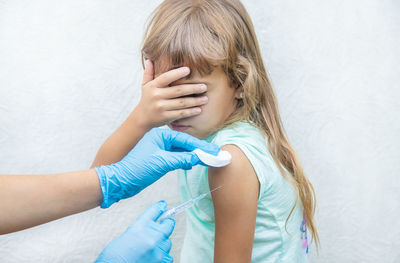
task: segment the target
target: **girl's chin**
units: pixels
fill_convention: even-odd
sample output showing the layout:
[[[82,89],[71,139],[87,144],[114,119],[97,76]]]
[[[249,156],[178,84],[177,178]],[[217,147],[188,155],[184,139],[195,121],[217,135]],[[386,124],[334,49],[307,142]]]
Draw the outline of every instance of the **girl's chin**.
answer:
[[[184,132],[186,133],[201,140],[205,139],[206,138],[211,135],[211,133],[207,134],[202,133],[197,131],[192,128]]]

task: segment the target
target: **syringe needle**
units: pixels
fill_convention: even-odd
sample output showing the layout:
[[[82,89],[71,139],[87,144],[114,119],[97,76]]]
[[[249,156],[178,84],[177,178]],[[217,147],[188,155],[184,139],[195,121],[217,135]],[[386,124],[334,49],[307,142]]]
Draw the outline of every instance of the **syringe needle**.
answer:
[[[221,188],[222,186],[223,185],[219,186],[210,191],[209,193],[211,193]]]

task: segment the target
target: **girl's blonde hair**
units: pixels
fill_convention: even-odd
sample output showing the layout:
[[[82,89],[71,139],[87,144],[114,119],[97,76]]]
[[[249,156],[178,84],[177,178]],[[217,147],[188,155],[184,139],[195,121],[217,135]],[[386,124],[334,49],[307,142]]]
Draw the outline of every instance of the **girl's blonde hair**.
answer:
[[[298,159],[287,139],[284,132],[275,96],[263,62],[253,25],[247,11],[239,0],[165,0],[153,12],[145,32],[142,50],[142,62],[147,58],[154,62],[156,72],[163,72],[173,68],[187,66],[201,75],[206,75],[211,73],[215,67],[219,67],[225,72],[231,83],[236,88],[243,88],[243,98],[239,101],[237,109],[226,122],[225,126],[237,121],[246,120],[259,128],[265,135],[269,149],[283,176],[292,183],[297,193],[296,202],[287,218],[286,223],[292,214],[300,197],[303,207],[307,226],[318,246],[319,240],[314,221],[314,215],[316,202],[314,188],[305,175]]]

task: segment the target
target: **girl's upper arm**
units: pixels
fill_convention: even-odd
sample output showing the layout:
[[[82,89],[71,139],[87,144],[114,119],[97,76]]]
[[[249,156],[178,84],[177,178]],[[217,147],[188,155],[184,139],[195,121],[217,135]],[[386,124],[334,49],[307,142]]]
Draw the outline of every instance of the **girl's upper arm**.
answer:
[[[210,190],[222,185],[220,189],[212,193],[214,207],[215,221],[215,233],[214,262],[220,263],[223,262],[251,262],[251,257],[253,244],[257,210],[257,204],[259,192],[259,182],[252,166],[250,162],[242,151],[236,145],[225,145],[221,149],[231,152],[232,158],[232,162],[228,165],[224,167],[218,168],[209,167],[208,175]]]

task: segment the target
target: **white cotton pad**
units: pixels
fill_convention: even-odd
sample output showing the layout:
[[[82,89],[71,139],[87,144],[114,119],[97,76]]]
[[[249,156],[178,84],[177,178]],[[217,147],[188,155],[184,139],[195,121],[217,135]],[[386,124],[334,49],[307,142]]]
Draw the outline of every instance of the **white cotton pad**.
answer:
[[[193,150],[193,151],[203,163],[209,166],[216,167],[222,167],[228,165],[231,161],[232,157],[230,153],[226,151],[221,150],[217,156],[207,153],[199,149],[198,149]]]

